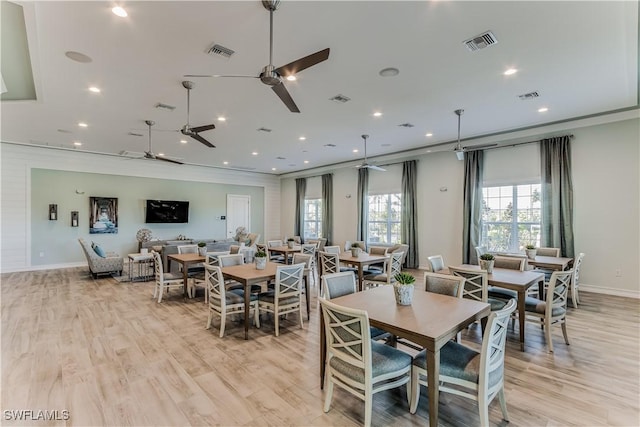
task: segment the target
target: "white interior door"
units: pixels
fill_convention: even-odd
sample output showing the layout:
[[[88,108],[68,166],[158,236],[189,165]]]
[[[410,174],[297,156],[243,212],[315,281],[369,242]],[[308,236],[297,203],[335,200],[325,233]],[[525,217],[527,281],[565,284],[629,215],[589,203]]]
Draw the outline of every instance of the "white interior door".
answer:
[[[227,229],[227,237],[230,238],[234,237],[236,233],[236,229],[241,226],[246,227],[247,231],[251,233],[250,214],[250,209],[251,197],[247,195],[237,195],[227,194],[227,215],[226,219]]]

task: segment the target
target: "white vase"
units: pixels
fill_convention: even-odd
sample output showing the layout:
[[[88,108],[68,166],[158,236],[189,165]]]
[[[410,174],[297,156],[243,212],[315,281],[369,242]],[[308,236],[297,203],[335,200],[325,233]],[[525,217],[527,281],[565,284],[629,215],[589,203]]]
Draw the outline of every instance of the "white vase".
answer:
[[[479,262],[480,267],[482,270],[486,270],[488,273],[492,273],[493,272],[494,264],[495,261],[493,260],[484,260],[480,259]]]
[[[414,285],[398,284],[394,284],[394,294],[397,304],[402,305],[411,305],[413,297],[414,289]]]
[[[207,247],[205,246],[203,247],[198,247],[198,251],[200,256],[206,256],[207,251]]]
[[[265,257],[255,257],[255,263],[256,269],[260,270],[264,270],[266,267],[267,258]]]
[[[295,248],[294,247],[295,242],[293,241],[288,241],[287,243],[289,248],[291,249]]]
[[[352,248],[350,249],[353,257],[358,257],[360,252],[360,248]]]
[[[525,250],[527,255],[528,259],[535,260],[537,253],[537,249],[527,249]]]

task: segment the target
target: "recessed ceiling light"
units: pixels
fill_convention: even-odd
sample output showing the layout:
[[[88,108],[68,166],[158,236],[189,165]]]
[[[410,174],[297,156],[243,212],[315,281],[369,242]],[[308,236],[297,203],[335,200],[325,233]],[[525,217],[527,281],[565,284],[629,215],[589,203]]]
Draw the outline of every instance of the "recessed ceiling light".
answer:
[[[93,92],[94,93],[99,93],[101,92],[100,88],[94,86],[90,86],[92,87],[89,87],[89,91]]]
[[[512,75],[517,73],[518,71],[518,70],[514,68],[510,68],[506,70],[505,70],[503,74],[506,76]]]
[[[222,116],[220,116],[216,119],[219,121],[226,121],[226,118]]]
[[[67,51],[66,53],[65,51],[65,56],[74,61],[82,63],[88,63],[92,62],[92,58],[86,55],[79,52],[71,51]]]
[[[86,127],[84,128],[88,127],[88,124],[83,122],[79,122],[78,125],[80,127]]]
[[[274,171],[278,170],[274,167],[270,169],[273,171]]]
[[[223,161],[224,166],[225,165],[228,165],[230,163],[227,161]]]
[[[546,107],[541,107],[543,108],[539,108],[538,111],[540,113],[547,112],[548,110],[548,108]]]
[[[431,150],[427,150],[426,153],[431,153]]]
[[[302,141],[306,140],[306,137],[305,136],[301,136],[300,135],[299,140]]]
[[[373,115],[375,117],[379,117],[383,114],[380,112],[374,112]]]
[[[189,141],[186,141],[188,140],[182,139],[181,138],[180,143],[185,144]]]
[[[120,6],[116,6],[111,9],[114,14],[120,17],[127,17],[128,15],[125,9]]]
[[[291,81],[296,81],[297,79],[298,78],[294,75],[290,75],[286,77],[286,80]]]
[[[76,146],[80,146],[83,144],[79,141],[76,141],[72,143]]]
[[[307,164],[309,163],[309,160],[304,160],[304,163]]]
[[[428,133],[424,136],[428,137],[432,137],[434,135],[432,133]]]
[[[388,67],[390,68],[385,68],[379,71],[379,75],[385,77],[391,77],[396,76],[399,74],[399,70],[398,69],[393,67]]]
[[[357,149],[353,149],[352,151],[353,153],[357,153],[360,151]]]
[[[252,155],[257,156],[258,154],[258,152],[255,152],[255,151],[251,153]]]
[[[157,156],[165,156],[165,154],[161,152],[157,154],[159,155]]]

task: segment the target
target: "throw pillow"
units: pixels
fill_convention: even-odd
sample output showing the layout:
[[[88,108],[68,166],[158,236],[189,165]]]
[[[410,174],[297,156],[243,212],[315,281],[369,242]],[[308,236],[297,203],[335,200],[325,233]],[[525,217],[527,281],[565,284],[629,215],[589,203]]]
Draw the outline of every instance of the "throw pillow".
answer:
[[[105,252],[100,246],[96,244],[93,249],[94,249],[95,253],[99,256],[103,258],[107,257],[106,256]]]

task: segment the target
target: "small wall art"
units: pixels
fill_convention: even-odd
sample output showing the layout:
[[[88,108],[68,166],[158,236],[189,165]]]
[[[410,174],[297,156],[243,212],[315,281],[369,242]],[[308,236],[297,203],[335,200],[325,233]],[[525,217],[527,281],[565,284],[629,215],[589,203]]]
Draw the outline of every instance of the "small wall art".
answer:
[[[74,227],[78,227],[79,223],[79,212],[77,211],[72,211],[71,214],[71,226]]]
[[[49,207],[49,220],[57,220],[57,204],[50,204]]]

